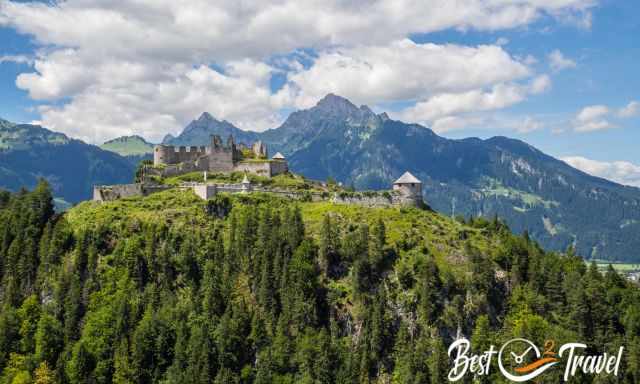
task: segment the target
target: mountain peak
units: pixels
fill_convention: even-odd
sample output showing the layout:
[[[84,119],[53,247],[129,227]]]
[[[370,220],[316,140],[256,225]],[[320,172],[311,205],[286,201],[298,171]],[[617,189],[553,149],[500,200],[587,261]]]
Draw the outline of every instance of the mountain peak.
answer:
[[[163,144],[167,144],[172,140],[175,138],[171,133],[167,133],[164,137],[161,142]]]
[[[188,132],[193,130],[202,129],[207,127],[211,125],[216,125],[222,122],[218,120],[209,113],[204,111],[199,117],[184,128],[183,133]]]
[[[127,136],[123,136],[107,141],[100,146],[101,149],[116,153],[122,156],[143,156],[152,153],[153,149],[153,144],[149,143],[142,137],[138,135],[131,135]]]
[[[218,121],[208,112],[203,112],[197,120],[197,121],[201,122],[206,121]]]
[[[140,142],[145,144],[149,144],[149,142],[141,136],[137,135],[133,135],[123,136],[112,139],[104,142],[103,144],[121,143],[134,142]]]
[[[358,110],[358,106],[357,108],[351,101],[343,97],[330,93],[324,97],[316,104],[315,109],[319,109],[324,111],[331,112],[338,114],[348,113],[348,114]]]
[[[200,146],[210,144],[210,135],[218,135],[225,138],[232,134],[238,143],[251,143],[257,140],[257,134],[254,132],[241,130],[228,121],[223,119],[219,120],[208,112],[203,112],[198,118],[187,125],[180,134],[176,136],[168,135],[163,139],[162,143],[168,145],[180,146],[184,145],[187,146],[195,145]]]

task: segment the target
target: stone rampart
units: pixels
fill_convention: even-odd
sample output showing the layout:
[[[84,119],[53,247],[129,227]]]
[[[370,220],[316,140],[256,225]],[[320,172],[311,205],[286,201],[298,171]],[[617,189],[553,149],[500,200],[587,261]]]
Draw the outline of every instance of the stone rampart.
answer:
[[[352,204],[370,207],[406,206],[423,207],[424,203],[421,197],[414,197],[405,195],[396,191],[363,191],[361,192],[347,192],[337,193],[332,197],[331,201],[337,204]]]
[[[245,172],[261,176],[270,177],[285,173],[288,171],[287,161],[267,160],[263,161],[242,161],[236,164],[233,170],[239,172]]]
[[[204,199],[209,199],[214,197],[218,193],[236,193],[259,192],[271,193],[280,196],[295,200],[314,201],[330,201],[336,204],[352,204],[370,207],[408,206],[419,207],[425,206],[422,200],[406,196],[394,191],[375,191],[334,193],[314,191],[293,191],[284,189],[268,188],[253,186],[246,186],[242,184],[183,184],[182,188],[192,188],[195,194]]]
[[[93,195],[93,201],[111,201],[123,198],[137,196],[145,196],[157,192],[158,192],[172,188],[170,186],[139,183],[127,184],[102,186],[98,185],[94,186]]]

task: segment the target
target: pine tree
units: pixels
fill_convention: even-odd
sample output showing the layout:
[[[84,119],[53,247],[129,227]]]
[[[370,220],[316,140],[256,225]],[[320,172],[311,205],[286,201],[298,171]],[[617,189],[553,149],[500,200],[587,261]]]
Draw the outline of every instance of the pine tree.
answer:
[[[73,353],[71,361],[68,364],[66,370],[70,383],[75,384],[88,384],[92,382],[92,373],[95,367],[95,360],[82,341],[79,341],[73,349]]]
[[[27,354],[33,353],[35,349],[35,336],[38,326],[41,311],[38,299],[35,295],[31,295],[23,302],[21,307],[18,309],[17,313],[21,323],[20,328],[21,344],[20,349],[22,353]]]
[[[429,357],[428,362],[429,371],[432,384],[437,384],[444,383],[448,381],[447,377],[448,373],[449,359],[447,351],[441,338],[438,337],[432,341],[432,351]]]
[[[386,235],[386,228],[384,223],[382,219],[378,219],[373,226],[373,230],[371,239],[370,256],[371,262],[376,270],[382,268],[382,264],[384,260],[385,253]]]
[[[69,277],[67,277],[70,281],[69,287],[64,296],[64,335],[65,345],[77,339],[78,335],[77,331],[79,322],[83,314],[83,307],[81,301],[81,296],[82,288],[79,276],[73,274]]]
[[[196,384],[204,384],[209,383],[214,372],[212,351],[212,343],[209,337],[208,328],[205,322],[198,319],[191,327],[191,333],[187,350],[188,358],[188,364],[186,372],[186,377],[190,378],[190,382]]]
[[[205,265],[203,278],[201,286],[202,306],[203,312],[209,319],[216,319],[223,313],[225,305],[221,283],[219,280],[219,267],[216,267],[213,260],[208,260]]]
[[[36,187],[30,195],[32,208],[35,212],[38,227],[42,229],[55,213],[54,209],[53,198],[50,187],[47,181],[43,179],[40,179]]]
[[[432,257],[427,257],[424,264],[420,267],[419,274],[417,291],[419,296],[419,307],[420,313],[423,319],[430,324],[435,322],[443,309],[442,294],[442,286],[443,286],[438,267]]]
[[[20,331],[20,320],[14,308],[10,306],[5,305],[0,312],[0,373],[9,361],[10,356],[10,352],[18,350],[18,345],[20,338],[19,329]]]
[[[295,251],[287,272],[288,279],[288,286],[285,300],[286,304],[287,315],[292,321],[293,325],[299,330],[303,329],[307,326],[315,325],[317,318],[317,296],[318,275],[315,263],[317,253],[317,249],[311,240],[305,239]]]
[[[332,218],[330,214],[325,214],[322,224],[320,235],[319,258],[321,270],[325,276],[332,277],[336,277],[340,261],[339,247],[340,249],[339,229],[336,222]]]
[[[36,369],[34,373],[34,384],[55,384],[55,379],[53,371],[49,367],[47,361],[42,361]]]
[[[48,364],[48,366],[55,367],[59,355],[62,351],[64,346],[64,339],[62,326],[58,319],[45,311],[40,317],[35,335],[35,355],[37,360]]]
[[[121,340],[115,352],[114,363],[113,384],[127,384],[135,382],[135,376],[134,371],[131,365],[129,355],[129,346],[128,342],[126,338]]]

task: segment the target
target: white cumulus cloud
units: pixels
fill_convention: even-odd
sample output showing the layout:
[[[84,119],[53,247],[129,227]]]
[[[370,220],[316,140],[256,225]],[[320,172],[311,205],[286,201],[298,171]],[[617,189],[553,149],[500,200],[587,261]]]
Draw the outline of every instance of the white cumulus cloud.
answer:
[[[557,50],[552,51],[548,56],[549,64],[552,70],[556,72],[563,70],[563,69],[574,68],[577,66],[576,62],[564,56],[561,51]]]
[[[634,117],[640,115],[640,102],[634,101],[630,101],[626,106],[622,108],[618,111],[617,115],[622,118],[627,118]]]
[[[620,161],[606,162],[593,160],[579,156],[562,157],[561,159],[571,166],[591,175],[608,179],[615,182],[625,185],[640,187],[640,166],[626,161]]]
[[[532,79],[529,84],[521,84],[516,82],[502,83],[497,83],[486,89],[480,88],[458,93],[442,93],[433,96],[424,101],[420,101],[398,114],[400,118],[410,121],[432,124],[435,131],[441,133],[455,129],[460,129],[470,125],[477,125],[479,116],[468,116],[462,119],[461,114],[469,114],[473,115],[477,113],[502,109],[521,102],[530,94],[538,94],[547,90],[551,85],[550,79],[545,74]]]
[[[591,105],[593,106],[588,106],[579,111],[573,122],[574,130],[577,132],[591,132],[609,129],[615,127],[607,118],[610,113],[610,109],[604,105]]]
[[[515,129],[520,133],[530,133],[541,129],[545,126],[542,122],[535,118],[530,116],[526,116]]]
[[[143,66],[139,71],[127,66],[119,67],[123,72],[118,72],[118,66],[111,63],[105,63],[93,72],[97,76],[91,84],[74,94],[73,101],[59,107],[49,106],[40,107],[44,125],[90,142],[101,142],[120,135],[140,134],[151,140],[158,141],[168,132],[176,134],[186,121],[193,119],[204,111],[208,111],[218,118],[230,120],[243,129],[260,131],[277,125],[281,119],[278,110],[282,107],[270,90],[269,81],[272,69],[265,64],[248,60],[228,63],[222,73],[205,66],[190,68],[178,65],[159,71],[152,67],[147,72]],[[31,81],[47,83],[48,79],[35,76]],[[149,74],[163,74],[152,79],[138,79]],[[125,84],[128,77],[134,78],[130,84]],[[56,85],[52,90],[60,89]]]
[[[371,103],[402,100],[415,100],[441,93],[454,93],[463,92],[524,78],[531,74],[527,66],[516,60],[499,46],[488,46],[470,47],[455,45],[418,44],[410,40],[404,39],[384,46],[365,46],[321,52],[311,67],[289,74],[287,87],[283,90],[294,98],[296,106],[307,107],[329,92],[337,93],[359,103]],[[500,88],[499,92],[508,92]]]
[[[95,143],[122,134],[138,133],[156,141],[168,132],[175,132],[204,110],[244,128],[261,130],[278,124],[282,107],[308,106],[328,92],[342,94],[358,102],[377,103],[386,101],[427,102],[432,98],[452,94],[467,100],[480,100],[479,110],[487,110],[519,102],[529,94],[541,93],[551,85],[547,77],[531,78],[531,58],[519,61],[497,45],[470,47],[452,45],[416,44],[406,38],[411,35],[450,29],[496,31],[525,26],[542,18],[588,20],[596,0],[451,1],[447,0],[332,0],[222,1],[124,0],[113,2],[94,0],[71,0],[56,2],[24,2],[0,0],[0,25],[30,36],[41,49],[34,62],[34,69],[16,78],[16,84],[42,103],[40,120],[47,126]],[[273,59],[303,51],[313,51],[310,67],[302,68],[299,63],[283,69]],[[269,81],[275,72],[290,71],[283,89],[274,95]],[[442,107],[446,110],[465,111],[464,103],[455,101],[454,106]]]
[[[22,64],[33,64],[34,61],[32,57],[25,55],[0,55],[0,64],[9,62],[13,63]]]
[[[529,24],[545,14],[561,19],[567,15],[587,16],[595,4],[594,0],[520,0],[516,2],[464,0],[455,2],[448,0],[370,0],[348,1],[337,0],[225,1],[193,0],[184,3],[171,0],[124,0],[116,2],[107,2],[99,0],[73,0],[52,3],[4,1],[0,2],[0,24],[10,25],[21,31],[35,36],[41,43],[67,47],[80,47],[98,54],[110,54],[124,57],[139,56],[156,59],[181,57],[189,59],[262,57],[277,53],[286,53],[295,48],[365,43],[387,43],[414,33],[427,33],[451,28],[487,30],[507,29]]]

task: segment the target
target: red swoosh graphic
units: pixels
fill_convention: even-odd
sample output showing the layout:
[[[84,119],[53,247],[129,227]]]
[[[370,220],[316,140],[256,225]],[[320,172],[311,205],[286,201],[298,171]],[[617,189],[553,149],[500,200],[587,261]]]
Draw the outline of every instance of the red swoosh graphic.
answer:
[[[515,368],[515,371],[519,373],[527,373],[532,371],[536,369],[545,364],[558,361],[558,359],[549,357],[545,358],[543,358],[536,361],[523,367]]]

